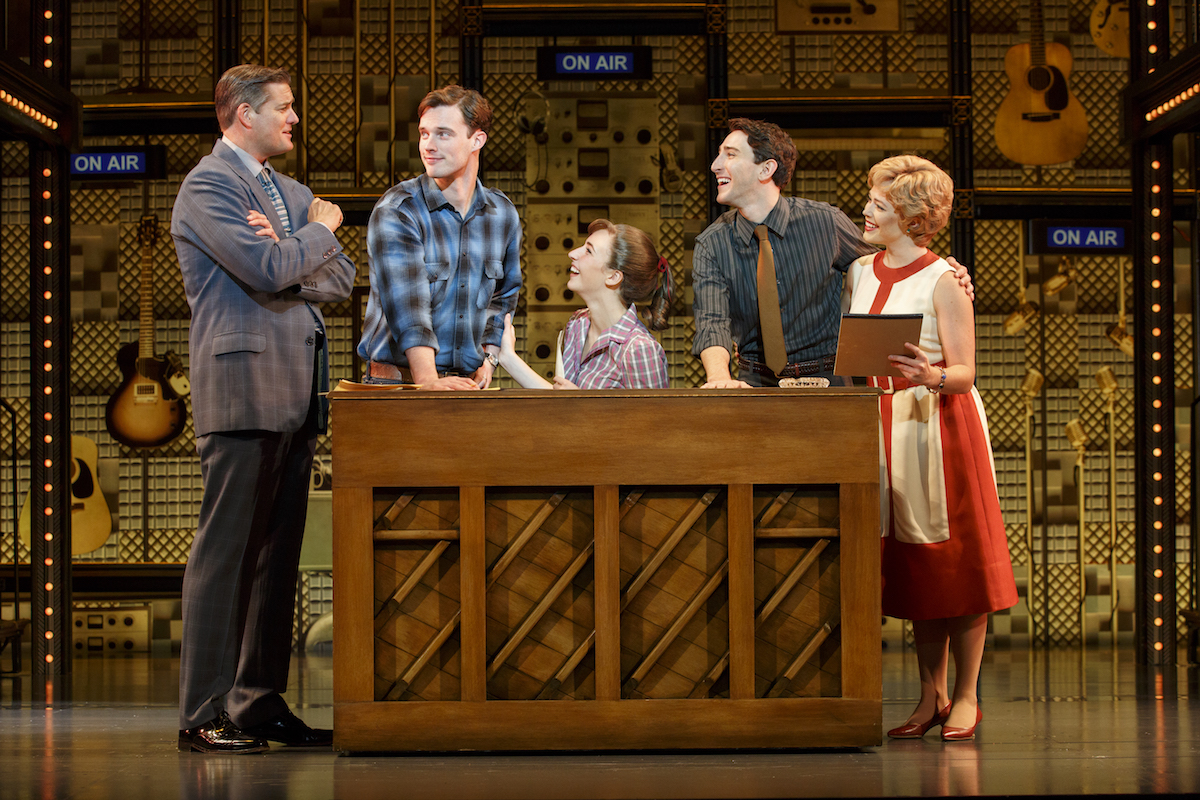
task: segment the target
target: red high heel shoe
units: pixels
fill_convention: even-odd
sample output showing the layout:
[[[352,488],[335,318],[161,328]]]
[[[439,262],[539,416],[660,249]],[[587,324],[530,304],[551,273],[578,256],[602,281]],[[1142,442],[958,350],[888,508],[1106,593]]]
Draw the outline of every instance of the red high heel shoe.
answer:
[[[921,739],[931,728],[944,724],[950,715],[951,704],[948,703],[941,711],[937,713],[928,721],[924,723],[908,723],[888,731],[887,736],[894,739]]]
[[[977,725],[982,721],[982,711],[977,707],[976,723],[968,728],[955,727],[944,725],[941,736],[944,742],[968,741],[974,739]]]

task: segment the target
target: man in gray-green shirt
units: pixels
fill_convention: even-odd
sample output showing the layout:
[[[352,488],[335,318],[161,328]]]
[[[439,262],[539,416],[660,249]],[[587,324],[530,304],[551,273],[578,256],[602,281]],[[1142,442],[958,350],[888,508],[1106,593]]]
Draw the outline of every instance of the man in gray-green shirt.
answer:
[[[826,203],[780,195],[790,180],[796,160],[796,150],[789,135],[772,123],[739,118],[730,120],[730,131],[711,167],[717,181],[717,200],[732,207],[697,237],[693,254],[694,315],[696,327],[692,352],[701,358],[706,374],[705,388],[732,388],[777,385],[780,377],[833,377],[833,357],[836,350],[844,273],[853,261],[878,249],[862,240],[862,231],[839,209]],[[753,228],[766,224],[775,262],[788,366],[777,375],[766,366],[759,327],[757,277],[758,246]],[[732,380],[729,364],[736,343],[741,380]],[[973,298],[970,279],[964,268],[948,258],[958,269],[959,280]]]

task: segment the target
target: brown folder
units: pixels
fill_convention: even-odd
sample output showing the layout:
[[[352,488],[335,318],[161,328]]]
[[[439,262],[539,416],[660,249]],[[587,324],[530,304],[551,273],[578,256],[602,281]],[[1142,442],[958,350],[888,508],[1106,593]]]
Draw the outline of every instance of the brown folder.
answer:
[[[840,329],[835,361],[834,374],[841,376],[884,376],[903,377],[889,359],[889,355],[912,355],[904,345],[906,341],[919,345],[923,318],[923,314],[876,315],[864,314],[843,314]]]

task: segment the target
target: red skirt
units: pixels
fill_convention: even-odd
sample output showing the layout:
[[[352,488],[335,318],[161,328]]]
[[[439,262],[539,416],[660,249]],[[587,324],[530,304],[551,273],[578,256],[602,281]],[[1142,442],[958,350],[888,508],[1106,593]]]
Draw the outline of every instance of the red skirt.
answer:
[[[885,531],[882,540],[882,608],[885,615],[916,620],[937,619],[986,613],[1014,606],[1018,598],[996,487],[986,419],[977,391],[964,394],[931,394],[923,387],[903,388],[907,382],[896,380],[896,393],[880,396],[882,432]]]

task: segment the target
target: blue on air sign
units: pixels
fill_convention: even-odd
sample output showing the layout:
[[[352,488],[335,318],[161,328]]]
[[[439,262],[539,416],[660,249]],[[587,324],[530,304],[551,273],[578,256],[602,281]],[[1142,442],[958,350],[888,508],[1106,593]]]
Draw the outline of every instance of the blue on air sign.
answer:
[[[151,145],[147,146],[103,147],[91,148],[70,155],[70,172],[72,180],[129,180],[152,179],[165,177],[165,145]]]
[[[1124,228],[1118,227],[1053,226],[1046,229],[1050,247],[1082,247],[1102,249],[1124,249],[1125,233]]]
[[[627,75],[633,73],[633,55],[629,52],[619,52],[575,53],[567,52],[556,54],[556,70],[560,75],[583,74],[587,75],[598,74],[614,74]]]
[[[585,46],[563,47],[537,47],[537,71],[539,80],[555,80],[618,76],[631,79],[647,79],[651,77],[652,54],[649,46],[614,47],[610,46]]]
[[[102,174],[107,176],[118,175],[134,175],[141,176],[146,170],[146,156],[144,152],[125,152],[121,153],[87,153],[75,154],[71,156],[71,175],[91,175]]]
[[[1089,255],[1128,254],[1129,230],[1131,223],[1123,221],[1084,222],[1073,220],[1031,220],[1032,234],[1030,238],[1030,251],[1034,254]]]

